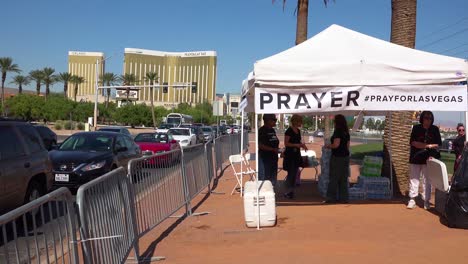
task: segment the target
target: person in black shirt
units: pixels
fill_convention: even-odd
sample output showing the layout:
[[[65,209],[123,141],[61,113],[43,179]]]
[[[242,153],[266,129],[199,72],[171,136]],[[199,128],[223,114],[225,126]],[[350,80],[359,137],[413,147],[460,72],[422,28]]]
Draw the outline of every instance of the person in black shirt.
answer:
[[[433,125],[434,119],[433,113],[430,111],[423,111],[420,116],[419,120],[420,124],[413,126],[410,138],[410,171],[409,194],[410,199],[407,206],[408,209],[412,209],[416,207],[415,199],[418,195],[420,178],[422,175],[422,183],[424,187],[424,192],[423,197],[425,210],[430,208],[431,186],[429,179],[425,177],[427,167],[426,162],[429,157],[440,158],[440,154],[438,149],[441,144],[441,138],[439,128]]]
[[[264,114],[263,117],[264,125],[260,128],[258,133],[259,151],[259,165],[258,180],[267,180],[271,181],[272,185],[276,186],[278,167],[278,153],[280,153],[279,146],[279,140],[276,135],[274,128],[277,120],[275,114]]]
[[[287,171],[287,175],[286,182],[287,191],[284,195],[286,198],[293,199],[295,194],[294,195],[294,190],[296,183],[296,178],[299,168],[302,164],[302,160],[300,150],[302,148],[305,150],[307,150],[306,144],[302,143],[300,130],[299,129],[302,125],[303,120],[301,116],[294,114],[290,120],[291,126],[286,130],[284,139],[285,153],[284,151],[283,169]]]
[[[327,198],[326,203],[336,203],[334,202],[348,203],[348,190],[349,164],[349,154],[350,138],[349,129],[345,117],[339,114],[334,117],[334,132],[331,138],[331,144],[328,144],[324,147],[331,149],[332,153],[330,161],[329,176],[329,183],[327,191]]]
[[[453,141],[452,148],[455,154],[454,171],[453,170],[454,174],[457,169],[461,159],[461,154],[462,154],[466,139],[465,130],[465,126],[461,123],[460,122],[457,126],[457,132],[458,134],[455,140]]]

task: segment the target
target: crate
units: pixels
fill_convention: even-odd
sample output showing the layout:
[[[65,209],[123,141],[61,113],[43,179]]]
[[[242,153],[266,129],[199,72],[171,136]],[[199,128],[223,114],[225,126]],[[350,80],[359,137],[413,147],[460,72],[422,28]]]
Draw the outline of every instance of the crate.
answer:
[[[367,199],[367,195],[365,189],[357,187],[352,187],[348,189],[348,192],[349,200],[365,200]]]
[[[244,212],[246,225],[249,227],[257,227],[258,220],[258,216],[260,213],[260,218],[259,227],[265,227],[274,226],[276,223],[276,218],[275,195],[272,185],[270,181],[258,181],[259,190],[259,194],[258,205],[257,202],[257,190],[255,181],[249,181],[245,183],[244,190]]]

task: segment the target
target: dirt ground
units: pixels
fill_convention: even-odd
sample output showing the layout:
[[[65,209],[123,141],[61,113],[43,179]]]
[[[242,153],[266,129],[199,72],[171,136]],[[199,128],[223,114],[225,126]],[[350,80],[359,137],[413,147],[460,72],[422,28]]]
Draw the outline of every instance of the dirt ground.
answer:
[[[200,216],[192,216],[182,219],[170,218],[140,239],[140,251],[142,256],[165,256],[165,263],[398,263],[466,263],[468,258],[468,230],[451,229],[443,224],[433,208],[427,211],[419,207],[413,210],[406,209],[405,200],[353,202],[348,204],[324,205],[318,193],[313,169],[305,169],[302,175],[303,180],[294,200],[286,200],[278,195],[276,202],[277,226],[259,229],[246,227],[244,219],[243,199],[239,194],[229,195],[235,184],[235,179],[229,166],[225,163],[225,168],[215,186],[215,193],[199,195],[192,203],[195,213],[208,212]],[[314,142],[307,145],[320,156],[320,147],[323,142]],[[360,173],[355,165],[351,171],[354,178]],[[277,176],[281,181],[287,174],[283,171]],[[250,145],[250,152],[254,152],[254,141]]]

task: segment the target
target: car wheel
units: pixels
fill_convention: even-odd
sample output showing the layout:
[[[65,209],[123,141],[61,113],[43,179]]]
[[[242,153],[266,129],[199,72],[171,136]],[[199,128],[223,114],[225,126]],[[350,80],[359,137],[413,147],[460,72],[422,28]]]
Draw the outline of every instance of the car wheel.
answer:
[[[43,185],[39,182],[35,180],[32,180],[29,184],[26,192],[24,200],[24,204],[26,204],[32,202],[45,194],[45,189]],[[27,218],[28,222],[34,217],[38,216],[40,209],[38,208],[33,210],[27,214]]]
[[[27,189],[24,201],[25,204],[31,202],[44,195],[45,193],[44,187],[38,182],[38,181],[34,180],[30,182]]]

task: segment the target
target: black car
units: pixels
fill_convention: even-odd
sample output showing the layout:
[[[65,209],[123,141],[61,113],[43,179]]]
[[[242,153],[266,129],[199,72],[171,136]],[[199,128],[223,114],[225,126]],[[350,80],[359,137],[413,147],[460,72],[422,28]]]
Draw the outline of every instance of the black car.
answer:
[[[100,176],[116,168],[121,167],[127,168],[127,165],[130,160],[141,156],[141,150],[131,137],[121,133],[97,131],[95,132],[83,132],[74,134],[65,140],[58,148],[49,153],[53,165],[54,183],[54,188],[63,187],[68,187],[73,193],[83,184]]]
[[[45,145],[46,149],[50,151],[57,143],[57,137],[56,133],[52,131],[49,127],[38,125],[34,126],[34,127],[38,132],[43,141],[44,145]]]

